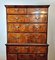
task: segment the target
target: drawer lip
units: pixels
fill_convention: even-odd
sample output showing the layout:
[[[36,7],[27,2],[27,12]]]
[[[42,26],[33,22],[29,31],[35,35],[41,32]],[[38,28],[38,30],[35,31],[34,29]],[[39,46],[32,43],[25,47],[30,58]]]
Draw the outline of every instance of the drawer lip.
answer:
[[[19,23],[24,24],[47,24],[49,22],[7,22],[7,24],[10,23],[15,23],[13,24],[18,23],[21,24]]]
[[[49,46],[49,44],[42,44],[30,43],[24,43],[26,44],[22,43],[17,44],[19,43],[8,43],[4,45],[9,46]]]

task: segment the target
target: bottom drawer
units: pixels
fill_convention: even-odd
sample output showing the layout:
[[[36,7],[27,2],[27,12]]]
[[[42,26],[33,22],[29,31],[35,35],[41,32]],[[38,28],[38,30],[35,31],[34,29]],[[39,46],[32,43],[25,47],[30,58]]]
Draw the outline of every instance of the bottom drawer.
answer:
[[[15,54],[8,54],[7,59],[8,60],[17,60],[17,55]]]
[[[37,54],[36,60],[47,60],[47,55],[45,54]]]
[[[35,54],[19,54],[18,56],[18,60],[35,60]]]
[[[8,54],[7,59],[8,60],[47,60],[47,54]]]

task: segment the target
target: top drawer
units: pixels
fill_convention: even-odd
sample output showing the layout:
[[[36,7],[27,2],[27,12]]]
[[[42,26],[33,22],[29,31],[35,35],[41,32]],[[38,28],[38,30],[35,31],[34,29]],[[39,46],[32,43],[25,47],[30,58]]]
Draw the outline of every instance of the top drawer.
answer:
[[[46,8],[27,8],[27,14],[39,14],[39,13],[43,14],[47,14],[48,9]]]
[[[7,8],[7,14],[26,14],[26,8]]]
[[[37,14],[38,16],[39,13],[43,14],[47,14],[48,9],[46,8],[7,8],[7,14]]]

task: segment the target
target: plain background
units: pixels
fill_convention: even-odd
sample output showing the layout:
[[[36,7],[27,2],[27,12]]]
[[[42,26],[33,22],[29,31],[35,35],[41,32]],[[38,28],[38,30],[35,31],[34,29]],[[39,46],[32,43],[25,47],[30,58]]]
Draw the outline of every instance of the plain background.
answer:
[[[48,56],[48,60],[55,60],[55,1],[53,0],[0,0],[0,60],[6,60],[6,49],[5,45],[7,42],[7,37],[6,24],[6,9],[4,5],[50,5],[49,9],[48,18],[48,41],[47,41],[49,45]]]

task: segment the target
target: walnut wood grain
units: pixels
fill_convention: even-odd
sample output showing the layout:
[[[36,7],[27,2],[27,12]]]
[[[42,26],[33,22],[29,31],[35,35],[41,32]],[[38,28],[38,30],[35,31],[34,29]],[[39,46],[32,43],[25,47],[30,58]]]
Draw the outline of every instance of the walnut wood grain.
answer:
[[[8,22],[47,22],[47,15],[40,15],[40,17],[41,18],[37,19],[37,15],[8,15],[7,18],[8,18]]]
[[[48,9],[49,5],[5,5],[6,9],[7,18],[6,16],[7,20],[7,42],[6,46],[7,56],[7,60],[47,60],[48,48],[49,45],[47,43],[47,31],[48,27],[47,29],[48,23]],[[40,12],[37,12],[38,11]]]
[[[46,25],[47,24],[21,24],[15,23],[17,24],[12,23],[8,23],[8,32],[46,32],[46,28],[47,30]]]
[[[7,8],[7,14],[26,14],[26,8]]]
[[[46,34],[44,33],[8,33],[8,43],[42,43],[42,44],[46,43]],[[43,37],[44,37],[44,38],[43,39]]]

